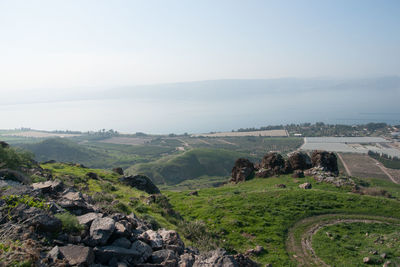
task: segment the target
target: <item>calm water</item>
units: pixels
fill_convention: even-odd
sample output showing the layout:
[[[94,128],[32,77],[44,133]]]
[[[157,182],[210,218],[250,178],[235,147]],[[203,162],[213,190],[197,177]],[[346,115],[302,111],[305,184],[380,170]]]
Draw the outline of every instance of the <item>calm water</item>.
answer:
[[[14,105],[0,105],[0,129],[26,127],[37,129],[53,130],[57,129],[82,130],[114,129],[123,132],[172,133],[194,133],[216,131],[228,131],[239,128],[280,124],[322,121],[326,123],[337,123],[350,124],[382,121],[392,124],[400,124],[400,107],[399,103],[400,96],[398,91],[383,94],[378,91],[374,91],[363,94],[358,91],[343,91],[338,92],[328,91],[319,91],[296,93],[275,93],[253,96],[230,97],[226,99],[222,97],[199,100],[169,97],[168,99],[156,98],[133,97],[104,100],[92,100]]]

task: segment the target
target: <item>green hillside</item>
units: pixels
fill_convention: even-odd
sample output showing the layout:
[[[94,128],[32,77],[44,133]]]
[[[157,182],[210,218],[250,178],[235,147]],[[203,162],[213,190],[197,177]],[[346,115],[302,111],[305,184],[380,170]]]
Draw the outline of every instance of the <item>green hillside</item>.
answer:
[[[134,174],[143,174],[149,177],[157,184],[162,184],[171,185],[179,183],[185,180],[194,179],[203,176],[229,176],[236,159],[244,155],[238,152],[219,149],[203,149],[194,149],[175,156],[163,158],[154,162],[139,164],[133,166],[127,170],[127,173]]]
[[[298,179],[282,176],[282,177],[262,179],[256,178],[250,181],[236,185],[230,184],[216,188],[200,189],[197,196],[188,194],[190,191],[176,192],[164,192],[168,197],[174,209],[192,224],[204,224],[213,241],[207,241],[208,245],[214,243],[218,246],[223,247],[232,252],[236,251],[243,253],[260,245],[264,247],[266,251],[253,259],[263,264],[272,263],[272,266],[296,266],[296,257],[291,257],[294,253],[288,250],[286,243],[289,230],[296,222],[302,219],[322,214],[343,214],[361,217],[370,216],[377,216],[392,217],[400,219],[400,185],[372,180],[367,181],[367,185],[372,188],[374,184],[378,185],[371,191],[387,190],[394,196],[390,199],[382,197],[359,195],[350,193],[351,189],[346,187],[340,188],[324,183],[317,183],[310,177]],[[363,252],[358,251],[357,264],[353,265],[350,261],[347,266],[358,266],[364,257],[368,255]],[[309,190],[300,189],[298,185],[305,182],[310,182],[314,188]],[[193,232],[194,226],[181,229],[187,234]],[[203,243],[202,238],[192,239],[201,245]],[[285,184],[287,188],[277,188],[276,184]],[[312,266],[312,262],[308,262],[305,266]],[[297,234],[302,234],[301,227]]]
[[[87,163],[97,159],[106,157],[106,156],[91,150],[72,141],[66,139],[60,138],[50,138],[52,139],[47,139],[38,143],[21,145],[21,147],[34,153],[36,161],[43,161],[54,160],[58,161],[63,162]]]

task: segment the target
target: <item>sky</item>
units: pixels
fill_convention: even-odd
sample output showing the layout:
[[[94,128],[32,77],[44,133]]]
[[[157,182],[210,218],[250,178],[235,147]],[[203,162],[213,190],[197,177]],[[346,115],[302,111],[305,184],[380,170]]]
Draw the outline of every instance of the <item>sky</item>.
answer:
[[[319,121],[345,123],[376,121],[398,123],[400,87],[390,86],[400,75],[400,0],[394,0],[200,0],[0,0],[0,129],[27,127],[38,129],[96,130],[105,128],[128,132],[140,131],[154,133],[185,132],[206,132],[275,124]],[[277,79],[295,78],[300,80],[271,80],[276,86],[256,87],[254,96],[251,86],[253,79]],[[362,79],[389,77],[389,84],[390,90],[383,93],[374,90],[389,86],[366,82]],[[336,79],[360,79],[355,83],[348,83],[348,90],[336,91]],[[318,79],[330,79],[328,92],[322,87]],[[287,81],[291,91],[274,94]],[[220,83],[212,83],[225,80],[229,81],[227,86],[218,87]],[[304,90],[304,83],[309,85],[312,91]],[[210,81],[190,84],[186,83],[191,81]]]
[[[240,0],[204,0],[200,1],[150,0],[36,0],[0,0],[0,90],[9,94],[32,90],[42,89],[52,93],[65,89],[94,90],[119,86],[220,79],[241,79],[295,77],[363,77],[387,75],[400,75],[400,0],[371,1],[367,0],[300,0],[296,1]]]

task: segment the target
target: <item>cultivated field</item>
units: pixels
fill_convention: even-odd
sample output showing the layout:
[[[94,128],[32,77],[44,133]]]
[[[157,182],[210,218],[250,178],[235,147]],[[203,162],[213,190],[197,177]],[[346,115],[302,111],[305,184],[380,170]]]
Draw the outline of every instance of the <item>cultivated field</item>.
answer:
[[[107,143],[115,144],[130,145],[142,145],[152,140],[150,139],[152,138],[146,138],[128,137],[111,137],[111,138],[100,141],[100,142]]]
[[[192,136],[198,137],[202,136],[203,137],[232,137],[251,136],[260,136],[277,137],[281,137],[288,136],[288,134],[286,130],[267,130],[263,131],[259,131],[239,132],[221,132],[209,134],[197,134]]]
[[[382,179],[389,180],[389,178],[378,166],[374,160],[367,155],[363,154],[351,153],[340,153],[340,158],[343,158],[344,163],[343,165],[347,166],[348,170],[350,171],[349,175],[358,177],[363,178],[378,178]]]
[[[305,137],[304,140],[304,145],[300,148],[307,151],[318,150],[325,150],[334,152],[353,153],[367,154],[369,150],[379,153],[387,154],[387,155],[400,157],[400,149],[398,148],[390,141],[380,137]]]
[[[2,136],[13,136],[18,137],[37,138],[42,138],[59,137],[64,138],[80,136],[80,134],[67,134],[53,133],[37,131],[20,131],[22,132],[18,132],[12,133],[2,134]]]

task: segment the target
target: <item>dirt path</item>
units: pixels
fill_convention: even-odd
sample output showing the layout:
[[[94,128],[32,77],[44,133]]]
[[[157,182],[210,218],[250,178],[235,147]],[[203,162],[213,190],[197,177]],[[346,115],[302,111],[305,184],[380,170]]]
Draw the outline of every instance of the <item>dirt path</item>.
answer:
[[[219,139],[217,140],[223,143],[235,146],[239,146],[237,144],[227,141],[223,139]]]
[[[339,214],[326,214],[328,215],[313,216],[299,221],[289,230],[288,237],[286,244],[286,248],[289,255],[293,260],[297,262],[298,266],[330,266],[317,256],[312,246],[312,237],[322,228],[336,224],[353,222],[374,223],[387,223],[389,224],[394,223],[399,224],[400,220],[396,219],[376,216]],[[296,235],[296,230],[304,228],[299,239]]]
[[[352,176],[350,169],[349,170],[348,166],[340,154],[341,153],[337,153],[337,154],[339,158],[343,164],[344,167],[346,171],[349,176]]]
[[[399,182],[394,179],[392,175],[388,172],[385,166],[377,160],[373,158],[371,158],[376,164],[390,179],[392,181],[397,184],[399,184]]]

